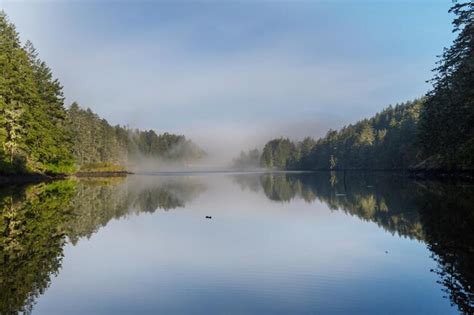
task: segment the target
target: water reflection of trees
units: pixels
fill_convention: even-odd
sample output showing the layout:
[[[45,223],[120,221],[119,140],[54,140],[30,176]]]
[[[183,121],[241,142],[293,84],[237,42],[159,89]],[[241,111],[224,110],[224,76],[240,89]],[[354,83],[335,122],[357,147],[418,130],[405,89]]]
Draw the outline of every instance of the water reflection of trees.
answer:
[[[437,262],[438,266],[433,272],[438,274],[446,294],[453,304],[457,305],[460,311],[466,314],[474,314],[474,185],[444,185],[431,183],[425,187],[425,195],[417,200],[425,233],[425,240],[429,249],[431,250],[433,259]]]
[[[206,186],[195,177],[131,177],[126,179],[117,178],[107,179],[89,179],[79,181],[76,186],[76,193],[72,199],[74,219],[69,222],[68,229],[68,236],[74,244],[82,237],[89,237],[111,220],[120,218],[131,214],[145,212],[152,213],[159,209],[166,210],[180,208],[206,190]]]
[[[0,314],[30,313],[38,296],[44,293],[51,281],[51,277],[57,274],[61,267],[64,245],[68,238],[73,243],[84,237],[89,237],[111,220],[135,213],[146,212],[153,212],[159,209],[167,210],[182,207],[205,190],[207,186],[191,178],[153,178],[136,180],[132,177],[128,179],[95,179],[75,181],[68,180],[16,188],[12,187],[0,189]]]
[[[298,197],[310,203],[317,200],[326,203],[330,209],[343,211],[348,214],[356,216],[365,221],[373,222],[385,230],[398,235],[425,242],[438,266],[433,272],[438,274],[447,297],[457,306],[461,313],[474,314],[474,185],[450,183],[420,183],[409,180],[405,176],[383,173],[351,173],[321,172],[300,174],[288,173],[263,174],[259,178],[263,192],[271,200],[279,202],[288,202]],[[235,181],[243,188],[255,186],[255,179],[242,177]]]
[[[68,238],[74,243],[85,237],[89,237],[111,220],[138,213],[172,209],[183,207],[207,188],[197,177],[139,178],[130,177],[126,179],[96,179],[76,181],[69,180],[18,188],[4,188],[0,190],[0,314],[30,313],[36,298],[44,292],[61,267],[64,245]],[[437,273],[449,300],[463,313],[474,314],[474,186],[455,184],[428,183],[422,184],[410,181],[402,176],[356,173],[352,174],[328,173],[321,172],[314,174],[281,174],[245,175],[234,177],[235,182],[245,189],[264,194],[274,202],[289,202],[297,197],[311,203],[317,201],[326,203],[331,209],[338,210],[376,224],[391,233],[425,242],[438,266],[432,272]]]
[[[318,173],[268,173],[257,177],[264,193],[270,200],[278,202],[289,202],[296,198],[300,198],[310,203],[317,200],[326,203],[330,209],[343,211],[348,214],[356,216],[364,220],[377,223],[381,228],[404,237],[419,239],[423,239],[423,232],[418,213],[414,201],[415,195],[413,194],[417,185],[401,176],[388,176],[359,173],[348,175],[326,172]],[[255,188],[255,178],[242,176],[233,180],[244,189],[250,187],[254,191],[259,191]]]
[[[42,184],[20,189],[9,188],[0,192],[0,314],[31,313],[35,298],[43,293],[50,283],[51,277],[57,273],[61,265],[65,240],[65,224],[72,217],[68,208],[69,202],[74,192],[74,184],[62,181],[49,184]]]

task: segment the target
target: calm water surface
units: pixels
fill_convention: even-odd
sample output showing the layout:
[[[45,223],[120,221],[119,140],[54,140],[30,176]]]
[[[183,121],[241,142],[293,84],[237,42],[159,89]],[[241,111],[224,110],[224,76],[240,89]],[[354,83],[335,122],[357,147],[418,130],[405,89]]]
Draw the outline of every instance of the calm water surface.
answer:
[[[0,187],[0,314],[30,313],[37,314],[415,314],[474,314],[474,185],[461,184],[418,183],[394,174],[322,173],[234,173],[134,175],[127,178],[70,180],[24,187]]]

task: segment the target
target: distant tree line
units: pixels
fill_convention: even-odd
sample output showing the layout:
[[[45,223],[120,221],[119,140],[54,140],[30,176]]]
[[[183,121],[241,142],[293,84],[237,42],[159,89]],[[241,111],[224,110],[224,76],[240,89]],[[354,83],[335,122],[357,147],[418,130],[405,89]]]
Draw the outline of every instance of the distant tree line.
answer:
[[[450,11],[455,14],[453,32],[459,34],[450,48],[445,49],[432,80],[433,89],[423,98],[388,108],[375,116],[345,127],[338,131],[331,130],[321,139],[306,138],[301,142],[293,142],[286,138],[275,139],[268,142],[262,151],[261,162],[262,167],[281,169],[402,169],[413,168],[423,170],[474,170],[474,1],[455,1]]]
[[[204,153],[199,147],[183,136],[168,134],[157,135],[153,130],[145,131],[134,130],[118,126],[112,126],[91,111],[82,109],[74,103],[68,111],[64,106],[64,98],[61,83],[53,77],[51,69],[41,60],[31,42],[22,45],[15,27],[8,19],[5,13],[1,10],[0,15],[0,173],[11,174],[33,172],[42,173],[69,173],[85,165],[102,164],[126,163],[129,158],[138,156],[168,159],[183,162],[202,157]]]
[[[193,142],[187,139],[182,135],[177,135],[166,133],[158,135],[154,130],[148,130],[142,131],[117,125],[112,127],[106,120],[101,118],[89,109],[81,109],[77,103],[73,103],[68,112],[68,117],[69,121],[68,126],[72,136],[72,152],[78,164],[83,165],[110,163],[122,165],[128,164],[129,160],[136,160],[142,158],[151,158],[177,162],[189,162],[203,157],[206,153]]]
[[[346,126],[339,131],[329,130],[325,137],[315,140],[309,137],[300,142],[294,142],[286,138],[275,139],[268,142],[264,147],[261,158],[261,164],[265,167],[280,169],[324,169],[328,170],[357,169],[403,169],[416,163],[418,159],[418,153],[416,140],[418,131],[417,127],[423,99],[388,107],[388,108],[371,118]]]

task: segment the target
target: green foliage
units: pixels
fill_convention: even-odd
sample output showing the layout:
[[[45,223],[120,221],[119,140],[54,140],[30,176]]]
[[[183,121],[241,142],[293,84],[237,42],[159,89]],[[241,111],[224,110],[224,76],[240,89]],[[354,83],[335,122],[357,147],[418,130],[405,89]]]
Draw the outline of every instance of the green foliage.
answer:
[[[261,161],[261,165],[268,168],[281,169],[285,169],[291,166],[296,157],[295,158],[296,153],[295,146],[288,138],[281,138],[279,139],[272,140],[265,145],[263,151]]]
[[[80,170],[91,169],[91,165],[95,165],[96,170],[100,169],[109,168],[113,165],[119,165],[123,167],[132,161],[147,158],[184,163],[193,161],[201,158],[205,156],[205,152],[194,143],[183,136],[166,133],[158,135],[152,130],[144,131],[134,130],[119,126],[111,126],[106,120],[102,119],[89,109],[85,110],[79,107],[78,103],[73,103],[68,112],[69,130],[72,135],[73,142],[72,151]]]
[[[456,1],[450,12],[456,14],[453,23],[453,32],[458,34],[451,47],[444,50],[437,68],[434,69],[435,75],[432,80],[433,88],[427,95],[427,99],[421,115],[420,131],[419,138],[424,158],[431,160],[429,164],[431,168],[452,169],[474,169],[474,1]]]
[[[378,169],[382,170],[406,169],[418,162],[418,150],[416,140],[420,108],[423,106],[423,99],[389,107],[373,117],[345,127],[338,131],[329,130],[326,136],[316,141],[311,138],[306,138],[302,142],[294,143],[287,139],[278,139],[268,142],[264,148],[261,160],[262,166],[270,168],[285,169],[313,170],[317,169],[332,170],[355,169]]]
[[[4,12],[0,12],[0,145],[0,172],[5,173],[31,172],[52,173],[72,172],[74,163],[70,150],[71,143],[65,127],[66,112],[63,106],[62,88],[57,80],[52,77],[51,71],[44,62],[39,59],[31,43],[27,42],[26,46],[22,47],[17,33],[13,24],[9,22]]]

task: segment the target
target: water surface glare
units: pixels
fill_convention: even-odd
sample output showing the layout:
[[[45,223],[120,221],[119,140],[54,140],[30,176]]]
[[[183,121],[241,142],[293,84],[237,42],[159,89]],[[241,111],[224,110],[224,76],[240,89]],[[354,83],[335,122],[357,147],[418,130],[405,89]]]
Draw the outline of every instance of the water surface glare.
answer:
[[[133,175],[126,178],[70,180],[17,188],[0,189],[3,211],[3,235],[0,243],[4,269],[0,275],[0,314],[32,310],[33,314],[349,314],[471,314],[474,310],[474,249],[474,187],[465,184],[418,183],[395,174],[321,173],[209,173],[152,175]]]

